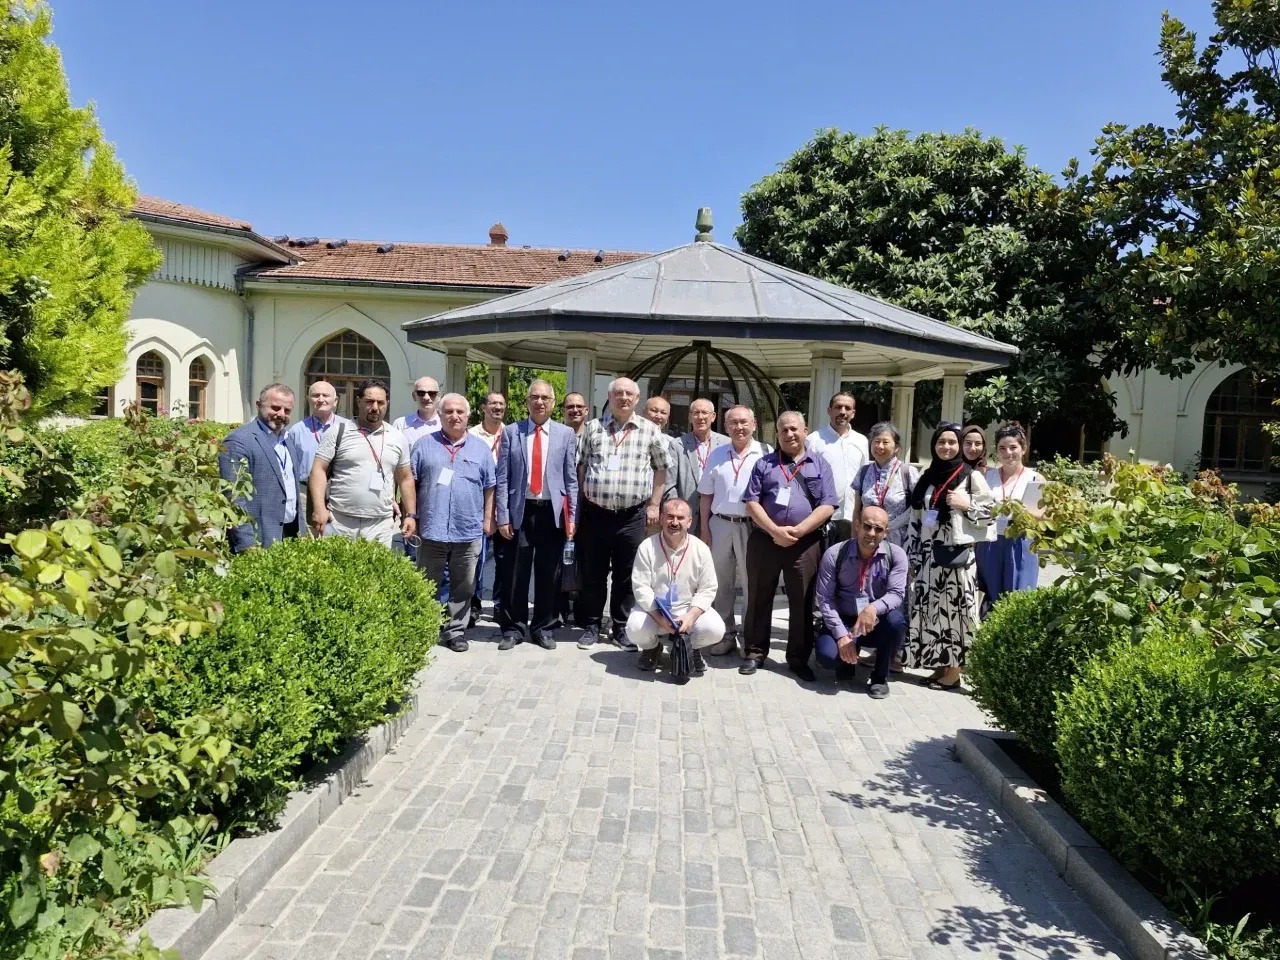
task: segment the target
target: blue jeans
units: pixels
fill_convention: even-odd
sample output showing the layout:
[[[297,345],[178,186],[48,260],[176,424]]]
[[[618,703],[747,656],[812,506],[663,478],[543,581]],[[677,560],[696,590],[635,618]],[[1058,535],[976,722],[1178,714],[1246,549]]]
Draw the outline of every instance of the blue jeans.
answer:
[[[872,671],[871,684],[887,683],[889,671],[893,659],[905,641],[907,626],[902,610],[898,608],[880,617],[876,627],[868,634],[857,639],[856,644],[860,647],[870,647],[876,650],[876,658]],[[828,669],[836,669],[837,673],[845,673],[853,669],[853,665],[840,660],[836,638],[825,631],[816,638],[815,651],[818,664]]]

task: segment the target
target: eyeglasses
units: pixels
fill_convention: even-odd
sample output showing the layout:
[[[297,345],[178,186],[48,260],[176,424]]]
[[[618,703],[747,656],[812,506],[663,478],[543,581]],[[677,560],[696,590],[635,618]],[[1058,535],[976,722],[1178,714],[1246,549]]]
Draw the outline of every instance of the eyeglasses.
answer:
[[[565,404],[564,407],[565,410],[583,410],[587,409],[586,404]]]
[[[872,533],[883,533],[887,532],[887,527],[879,525],[871,525],[865,523],[861,525],[861,529],[865,532]]]
[[[527,396],[529,401],[537,401],[546,403],[550,403],[554,401],[553,397],[549,395],[537,394],[531,394]]]
[[[429,397],[435,399],[439,394],[439,390],[415,390],[414,395],[419,399]]]

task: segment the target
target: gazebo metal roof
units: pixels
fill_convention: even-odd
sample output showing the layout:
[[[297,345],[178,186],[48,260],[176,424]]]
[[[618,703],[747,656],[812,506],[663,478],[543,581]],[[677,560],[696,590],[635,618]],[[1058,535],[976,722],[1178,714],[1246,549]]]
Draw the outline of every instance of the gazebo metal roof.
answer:
[[[625,371],[659,351],[706,339],[748,358],[776,380],[807,379],[815,347],[841,354],[845,379],[879,379],[891,376],[940,377],[944,370],[974,372],[1005,366],[1019,351],[1014,347],[772,263],[713,241],[706,227],[694,242],[637,260],[406,323],[409,340],[440,351],[466,346],[468,360],[545,367],[561,367],[567,350],[594,347],[599,369]],[[677,366],[673,375],[691,374]]]

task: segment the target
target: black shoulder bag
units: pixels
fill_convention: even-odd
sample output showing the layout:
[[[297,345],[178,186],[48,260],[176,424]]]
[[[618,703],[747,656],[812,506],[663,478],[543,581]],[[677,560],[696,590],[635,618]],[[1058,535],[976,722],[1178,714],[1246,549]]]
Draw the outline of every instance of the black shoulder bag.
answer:
[[[934,565],[946,569],[962,569],[971,566],[976,560],[974,544],[945,544],[933,539],[931,546]],[[971,472],[966,479],[969,494],[972,495]]]

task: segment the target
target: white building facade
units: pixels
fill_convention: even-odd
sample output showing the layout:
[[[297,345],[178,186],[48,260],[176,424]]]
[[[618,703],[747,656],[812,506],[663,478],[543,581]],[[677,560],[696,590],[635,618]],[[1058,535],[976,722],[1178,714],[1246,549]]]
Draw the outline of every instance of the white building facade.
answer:
[[[287,383],[303,398],[308,384],[321,377],[336,384],[343,413],[354,410],[353,385],[367,377],[381,377],[391,385],[393,415],[412,410],[411,383],[425,374],[439,379],[444,389],[465,391],[465,362],[408,343],[402,323],[643,256],[637,253],[509,247],[505,229],[495,224],[486,245],[406,244],[259,236],[249,223],[155,198],[140,197],[134,213],[150,230],[164,256],[161,266],[135,297],[125,375],[100,397],[99,414],[114,415],[130,402],[173,415],[239,423],[251,416],[258,389],[271,382]],[[1201,365],[1185,378],[1171,379],[1150,370],[1108,382],[1129,434],[1079,448],[1170,464],[1180,470],[1214,466],[1253,493],[1271,479],[1273,453],[1262,423],[1276,418],[1274,389],[1255,382],[1237,366]],[[592,402],[603,399],[593,378]],[[915,436],[928,435],[928,426],[921,424]]]

